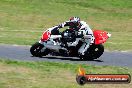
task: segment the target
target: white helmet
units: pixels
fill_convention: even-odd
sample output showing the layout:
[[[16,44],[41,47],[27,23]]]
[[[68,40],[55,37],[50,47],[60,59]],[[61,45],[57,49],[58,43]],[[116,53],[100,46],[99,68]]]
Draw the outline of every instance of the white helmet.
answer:
[[[78,17],[70,17],[69,21],[70,19],[70,22],[80,22],[80,18]]]
[[[69,21],[70,23],[68,24],[72,27],[80,27],[80,18],[78,17],[70,17]]]

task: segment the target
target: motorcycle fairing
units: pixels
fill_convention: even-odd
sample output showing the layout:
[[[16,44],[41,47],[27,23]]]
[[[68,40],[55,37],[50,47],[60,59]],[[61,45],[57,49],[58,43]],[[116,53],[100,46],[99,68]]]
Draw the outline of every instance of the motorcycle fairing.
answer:
[[[43,42],[48,40],[50,38],[50,34],[52,34],[48,31],[44,31],[46,32],[43,32],[41,39],[42,42],[43,40]]]
[[[94,43],[97,45],[97,44],[101,44],[106,42],[106,40],[110,37],[106,34],[109,34],[105,31],[101,30],[94,30],[93,32],[95,39]]]

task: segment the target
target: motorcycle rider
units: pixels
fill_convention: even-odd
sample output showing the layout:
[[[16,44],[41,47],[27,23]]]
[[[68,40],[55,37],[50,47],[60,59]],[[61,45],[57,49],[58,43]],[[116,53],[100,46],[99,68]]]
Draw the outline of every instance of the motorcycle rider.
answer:
[[[76,34],[75,32],[76,36],[81,37],[81,38],[85,37],[85,40],[83,41],[85,41],[79,49],[78,52],[80,55],[84,55],[85,54],[85,50],[86,52],[88,48],[89,48],[90,44],[94,43],[94,39],[93,32],[87,23],[83,21],[81,21],[79,17],[70,17],[69,21],[67,21],[58,25],[51,28],[50,27],[51,33],[51,34],[57,32],[56,30],[60,30],[58,29],[62,28],[66,26],[69,26],[69,30],[72,30],[76,32]]]

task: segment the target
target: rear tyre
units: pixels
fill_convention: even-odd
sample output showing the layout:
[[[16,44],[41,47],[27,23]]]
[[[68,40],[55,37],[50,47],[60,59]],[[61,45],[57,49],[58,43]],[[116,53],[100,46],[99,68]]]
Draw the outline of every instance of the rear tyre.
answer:
[[[46,48],[43,52],[42,50],[44,47],[45,46],[37,42],[35,44],[34,43],[30,49],[30,52],[33,56],[40,57],[44,56],[48,54],[48,50]]]
[[[84,56],[83,57],[84,60],[93,60],[98,58],[103,54],[104,50],[104,46],[101,44],[97,45],[94,45],[90,46],[90,48],[86,51]]]

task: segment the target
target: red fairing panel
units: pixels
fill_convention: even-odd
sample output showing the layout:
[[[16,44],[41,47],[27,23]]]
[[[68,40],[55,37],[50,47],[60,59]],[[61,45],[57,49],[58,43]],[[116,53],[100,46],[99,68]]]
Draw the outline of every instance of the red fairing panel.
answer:
[[[106,41],[108,38],[107,32],[102,30],[95,30],[93,31],[95,39],[95,44],[101,44],[105,42],[106,42]]]
[[[43,32],[41,39],[41,41],[47,41],[50,37],[50,35],[51,33],[47,31],[45,32]]]

